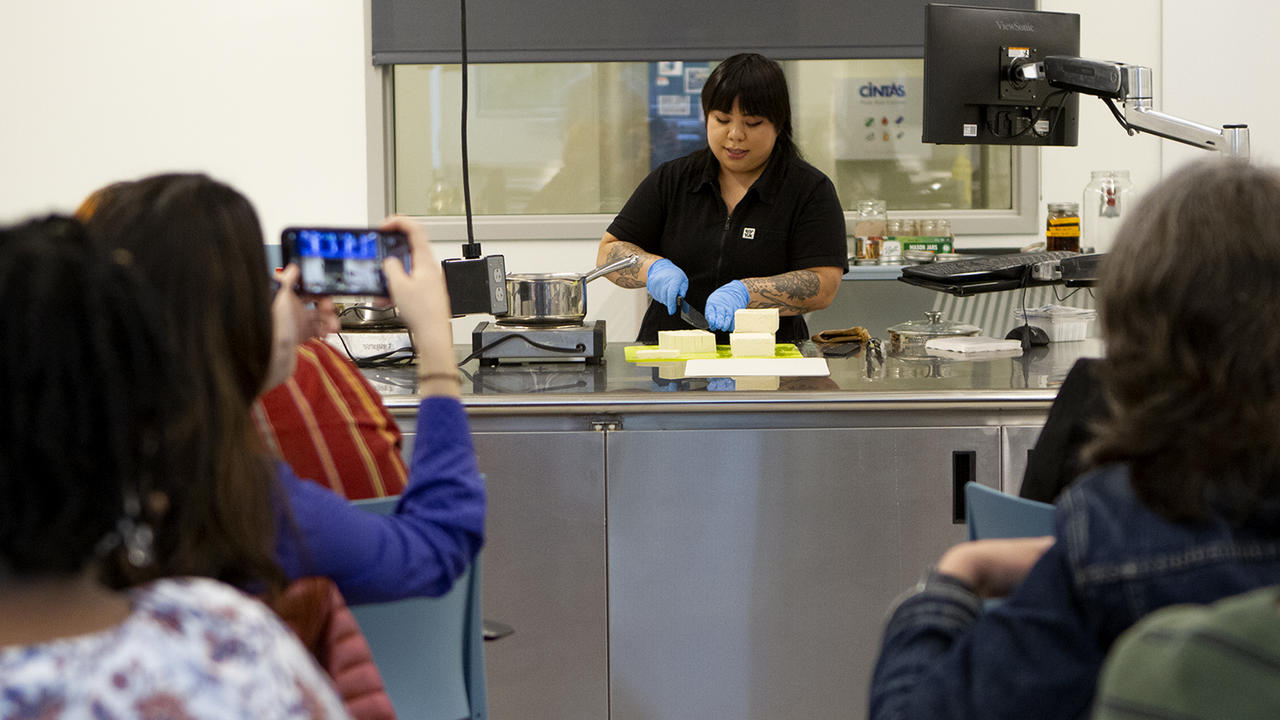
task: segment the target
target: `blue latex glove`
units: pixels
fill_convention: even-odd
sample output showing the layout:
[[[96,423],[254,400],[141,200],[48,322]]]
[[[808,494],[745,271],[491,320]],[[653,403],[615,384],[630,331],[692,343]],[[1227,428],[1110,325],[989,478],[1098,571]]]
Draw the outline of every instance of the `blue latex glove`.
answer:
[[[736,381],[732,378],[708,378],[707,391],[726,391],[733,392],[736,388]]]
[[[750,298],[746,285],[739,280],[734,280],[722,286],[711,293],[706,302],[704,314],[711,330],[732,332],[734,328],[735,310],[747,308]]]
[[[689,282],[687,274],[668,259],[662,258],[653,263],[649,268],[646,281],[646,289],[653,298],[667,307],[669,314],[674,315],[678,310],[677,299],[687,295]]]

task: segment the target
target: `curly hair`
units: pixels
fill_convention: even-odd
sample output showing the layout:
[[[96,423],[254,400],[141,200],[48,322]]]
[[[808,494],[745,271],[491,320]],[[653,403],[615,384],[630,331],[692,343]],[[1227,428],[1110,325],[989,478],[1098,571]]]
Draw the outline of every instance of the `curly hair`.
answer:
[[[1093,462],[1128,462],[1136,492],[1145,503],[1172,521],[1195,520],[1217,512],[1240,524],[1274,516],[1280,497],[1280,224],[1275,220],[1280,203],[1280,173],[1241,162],[1218,159],[1191,164],[1154,187],[1121,227],[1117,243],[1100,268],[1099,304],[1106,357],[1099,374],[1111,415],[1096,426],[1093,441],[1086,451]]]
[[[126,514],[127,498],[143,498],[179,470],[167,436],[187,404],[186,391],[169,359],[172,353],[148,290],[129,263],[129,256],[101,253],[90,244],[80,223],[69,218],[53,216],[0,230],[0,303],[18,313],[0,325],[0,492],[0,571],[19,577],[57,577],[77,574],[101,559],[103,567],[123,563],[122,558],[100,558],[100,548]]]

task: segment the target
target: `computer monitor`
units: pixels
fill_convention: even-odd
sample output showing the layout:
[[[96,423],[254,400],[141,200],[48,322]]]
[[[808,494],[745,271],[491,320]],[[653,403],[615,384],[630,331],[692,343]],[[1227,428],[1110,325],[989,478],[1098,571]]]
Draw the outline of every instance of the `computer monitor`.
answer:
[[[1011,71],[1020,64],[1041,62],[1048,55],[1079,56],[1080,19],[1078,14],[962,5],[930,4],[926,6],[926,30],[924,57],[923,143],[954,144],[1076,146],[1078,134],[1078,96],[1073,92],[1053,89],[1043,80],[1022,80]]]

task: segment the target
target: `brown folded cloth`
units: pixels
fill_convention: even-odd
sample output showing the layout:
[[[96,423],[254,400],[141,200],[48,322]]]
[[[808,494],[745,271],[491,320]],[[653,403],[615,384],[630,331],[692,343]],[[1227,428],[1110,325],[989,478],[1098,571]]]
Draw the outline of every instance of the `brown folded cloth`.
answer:
[[[855,326],[847,329],[833,330],[824,330],[812,336],[811,340],[815,343],[819,344],[842,343],[854,342],[865,343],[869,340],[871,336],[865,328],[859,326]]]

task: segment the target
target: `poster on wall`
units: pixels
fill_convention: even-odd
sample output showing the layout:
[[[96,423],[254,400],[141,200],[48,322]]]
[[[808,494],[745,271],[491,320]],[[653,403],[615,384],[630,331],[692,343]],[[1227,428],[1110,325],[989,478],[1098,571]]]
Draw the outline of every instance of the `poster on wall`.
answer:
[[[855,78],[843,78],[837,89],[837,125],[835,137],[835,158],[841,160],[890,160],[908,155],[929,155],[929,148],[922,143],[923,78]]]
[[[649,86],[650,168],[655,168],[664,162],[706,146],[705,125],[701,114],[700,93],[711,70],[711,62],[692,62],[668,61],[650,63]]]

